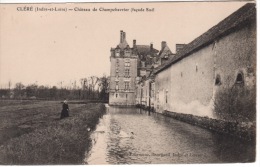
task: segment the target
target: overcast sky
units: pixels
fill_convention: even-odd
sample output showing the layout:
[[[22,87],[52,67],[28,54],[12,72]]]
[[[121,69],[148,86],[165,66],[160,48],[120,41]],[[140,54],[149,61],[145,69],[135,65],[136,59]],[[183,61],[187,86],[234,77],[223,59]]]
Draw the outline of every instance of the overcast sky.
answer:
[[[47,85],[57,85],[61,81],[68,85],[72,81],[93,75],[100,76],[104,74],[109,75],[110,65],[110,48],[116,46],[119,42],[119,36],[120,30],[125,30],[127,41],[131,47],[133,39],[137,39],[137,44],[144,44],[149,45],[152,41],[155,48],[159,50],[162,41],[166,41],[171,50],[175,53],[175,43],[188,43],[206,31],[245,4],[244,2],[181,2],[173,2],[171,3],[119,3],[121,4],[109,3],[101,4],[101,3],[61,4],[49,4],[27,5],[26,6],[40,7],[73,8],[75,7],[89,9],[104,7],[105,8],[150,8],[154,8],[154,12],[83,12],[78,11],[58,12],[27,12],[17,11],[17,7],[22,7],[26,5],[5,4],[1,4],[0,15],[0,85],[2,88],[7,86],[8,81],[11,81],[13,85],[18,82],[22,82],[26,85],[32,83]]]

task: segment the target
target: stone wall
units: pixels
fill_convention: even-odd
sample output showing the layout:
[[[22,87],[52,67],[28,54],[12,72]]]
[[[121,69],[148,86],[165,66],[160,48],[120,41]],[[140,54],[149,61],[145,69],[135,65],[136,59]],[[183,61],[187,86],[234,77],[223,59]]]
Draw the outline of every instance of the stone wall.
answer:
[[[216,105],[215,100],[216,96],[225,97],[218,92],[225,92],[229,91],[228,89],[236,90],[237,94],[233,94],[234,98],[232,102],[227,102],[230,98],[219,102],[218,106],[229,105],[234,102],[238,103],[240,97],[245,96],[244,103],[250,102],[249,100],[254,101],[255,87],[255,83],[256,51],[256,28],[255,24],[247,24],[247,26],[241,27],[235,31],[223,37],[218,39],[214,42],[194,52],[187,57],[173,64],[168,68],[157,74],[155,78],[155,85],[156,93],[155,108],[157,112],[162,112],[165,110],[179,113],[190,114],[198,116],[206,116],[212,118],[219,118],[219,114],[217,110],[215,110]],[[243,81],[240,83],[235,83],[239,73],[242,73]],[[248,107],[249,112],[255,112],[254,107],[255,102]],[[218,76],[220,79],[220,83],[215,83]],[[233,111],[228,112],[247,112],[245,111]]]
[[[217,74],[221,83],[219,84],[215,84],[214,87],[215,111],[217,116],[224,119],[247,121],[255,121],[256,93],[256,25],[253,21],[253,23],[249,23],[245,26],[215,42],[213,49],[214,53],[214,61],[215,79],[216,79]],[[242,76],[242,80],[238,80],[238,75]]]
[[[135,105],[135,90],[136,86],[137,66],[137,58],[133,57],[126,58],[120,57],[122,58],[117,58],[111,57],[110,79],[109,90],[110,91],[109,96],[109,104],[114,105]],[[125,68],[129,68],[130,70],[129,77],[125,76]],[[129,82],[129,89],[125,91],[125,82]],[[128,59],[130,63],[130,66],[128,67],[125,66],[126,59]],[[116,82],[118,82],[118,90],[116,90]],[[116,68],[118,68],[118,75],[116,72]]]
[[[164,110],[172,111],[182,113],[192,114],[202,116],[206,116],[213,117],[213,113],[211,109],[212,105],[212,96],[214,75],[213,70],[213,58],[212,45],[210,45],[192,54],[178,62],[174,64],[170,67],[161,72],[156,75],[155,83],[155,87],[157,94],[156,111],[161,112]]]

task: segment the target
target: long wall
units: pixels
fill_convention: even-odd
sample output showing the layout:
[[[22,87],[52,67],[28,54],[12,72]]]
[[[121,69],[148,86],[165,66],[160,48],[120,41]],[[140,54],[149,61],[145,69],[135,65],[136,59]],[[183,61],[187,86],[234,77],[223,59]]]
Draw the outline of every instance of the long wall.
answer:
[[[218,41],[216,41],[214,48],[214,62],[215,76],[219,76],[221,82],[219,85],[215,85],[213,93],[214,95],[215,106],[214,110],[217,116],[222,119],[245,121],[255,121],[256,117],[256,22],[246,23],[246,27],[241,28]]]
[[[246,26],[224,37],[220,40],[215,42],[214,49],[214,54],[215,58],[214,62],[215,70],[216,75],[220,75],[222,84],[215,89],[222,89],[226,86],[232,87],[235,84],[238,73],[242,73],[245,80],[245,86],[250,87],[254,85],[256,77],[255,78],[256,70],[256,26],[255,22],[251,23]]]
[[[156,111],[161,112],[165,110],[177,112],[197,115],[202,116],[208,116],[213,117],[211,106],[214,75],[213,70],[213,59],[212,44],[202,49],[185,58],[168,68],[156,75],[155,82],[155,87],[157,95],[156,107]]]
[[[211,118],[217,118],[214,106],[215,94],[226,88],[231,88],[235,85],[238,74],[241,73],[243,77],[243,84],[240,85],[238,89],[251,89],[255,87],[256,47],[256,26],[253,22],[252,24],[242,27],[231,33],[202,48],[160,72],[155,77],[155,91],[156,93],[155,108],[157,112],[163,112],[164,110],[201,116],[207,116]],[[216,79],[219,75],[221,82],[220,84],[216,84]]]

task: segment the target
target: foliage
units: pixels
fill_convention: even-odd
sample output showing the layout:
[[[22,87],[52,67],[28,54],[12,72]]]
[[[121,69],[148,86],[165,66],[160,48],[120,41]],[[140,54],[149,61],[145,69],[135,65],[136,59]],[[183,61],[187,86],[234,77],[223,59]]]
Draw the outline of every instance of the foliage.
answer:
[[[26,86],[20,82],[15,84],[15,87],[12,89],[0,89],[0,98],[4,98],[25,99],[36,99],[55,100],[68,98],[69,99],[78,99],[82,100],[87,99],[97,100],[108,101],[108,79],[105,75],[101,77],[93,76],[89,77],[80,79],[80,86],[77,86],[77,82],[75,81],[69,86],[65,86],[61,84],[64,82],[60,82],[60,86],[59,88],[55,86],[50,87],[50,86],[37,85],[36,83],[32,84],[30,84]],[[11,80],[10,82],[10,87],[11,85]]]
[[[231,87],[226,87],[216,92],[214,105],[215,107],[215,112],[218,117],[225,120],[237,121],[254,122],[256,119],[256,88],[254,87],[251,89],[247,87],[243,84],[236,84]]]

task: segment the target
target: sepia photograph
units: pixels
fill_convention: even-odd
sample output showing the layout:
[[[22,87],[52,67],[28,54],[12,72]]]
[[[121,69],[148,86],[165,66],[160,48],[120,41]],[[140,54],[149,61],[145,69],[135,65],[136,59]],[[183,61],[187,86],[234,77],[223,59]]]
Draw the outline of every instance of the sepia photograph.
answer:
[[[33,3],[9,3],[4,0],[0,5],[0,165],[83,165],[170,164],[256,164],[257,158],[256,73],[257,55],[257,14],[256,1],[161,1],[117,2]]]

